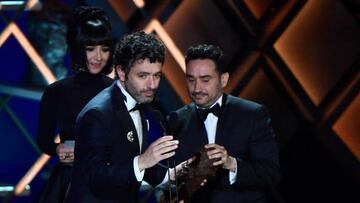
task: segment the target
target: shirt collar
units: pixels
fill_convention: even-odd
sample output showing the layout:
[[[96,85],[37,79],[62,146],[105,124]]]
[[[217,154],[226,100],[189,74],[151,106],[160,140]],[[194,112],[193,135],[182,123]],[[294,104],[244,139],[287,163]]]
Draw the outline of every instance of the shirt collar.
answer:
[[[128,111],[134,108],[137,103],[135,99],[127,92],[119,80],[117,80],[117,84],[123,94],[126,98],[126,101],[124,101],[125,105],[126,106]]]

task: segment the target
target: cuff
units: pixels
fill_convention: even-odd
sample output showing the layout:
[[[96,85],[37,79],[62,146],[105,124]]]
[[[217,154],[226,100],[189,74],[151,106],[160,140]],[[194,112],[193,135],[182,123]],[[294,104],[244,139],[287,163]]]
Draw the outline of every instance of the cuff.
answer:
[[[234,157],[235,161],[235,165],[236,164],[235,168],[235,172],[229,171],[229,179],[230,185],[231,185],[236,182],[237,174],[237,161]]]
[[[139,156],[136,156],[133,161],[133,166],[135,175],[138,182],[141,182],[143,179],[144,178],[145,170],[141,171],[139,170],[138,161]]]

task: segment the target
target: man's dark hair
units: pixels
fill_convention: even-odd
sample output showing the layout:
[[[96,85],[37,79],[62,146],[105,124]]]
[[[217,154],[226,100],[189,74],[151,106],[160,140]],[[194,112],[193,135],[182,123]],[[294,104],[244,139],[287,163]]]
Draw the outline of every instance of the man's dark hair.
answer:
[[[199,59],[208,59],[213,60],[216,66],[216,71],[221,74],[225,72],[224,69],[225,63],[224,54],[222,50],[219,46],[208,44],[199,44],[201,45],[197,45],[189,47],[186,51],[185,57],[185,61],[186,65],[187,65],[189,61]]]
[[[164,44],[153,35],[140,31],[141,32],[136,32],[125,36],[118,42],[115,48],[114,55],[114,66],[120,65],[126,74],[127,75],[129,73],[130,69],[137,60],[144,59],[148,58],[151,63],[159,62],[163,65],[165,58],[165,48]]]
[[[110,52],[110,56],[113,54],[113,49],[114,39],[112,36],[112,27],[109,19],[105,15],[105,13],[102,9],[94,7],[82,6],[76,9],[68,24],[67,34],[66,37],[69,48],[72,63],[72,67],[75,72],[88,71],[87,66],[87,60],[85,47],[88,46],[102,45],[108,47]],[[100,73],[109,74],[112,70],[112,57],[108,57],[109,59],[106,65]]]

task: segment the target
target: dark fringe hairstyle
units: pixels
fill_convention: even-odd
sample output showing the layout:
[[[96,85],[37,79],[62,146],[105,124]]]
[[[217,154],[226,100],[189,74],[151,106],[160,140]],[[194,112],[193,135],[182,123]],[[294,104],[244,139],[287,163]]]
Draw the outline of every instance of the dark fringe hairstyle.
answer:
[[[67,34],[66,37],[69,48],[72,66],[75,72],[88,71],[87,66],[87,60],[85,47],[88,46],[103,45],[109,47],[110,55],[111,56],[113,55],[114,45],[114,39],[112,35],[112,28],[111,24],[109,20],[105,15],[105,13],[102,9],[94,7],[83,6],[76,9],[69,21],[68,24]],[[102,73],[107,74],[111,72],[113,67],[113,62],[112,57],[110,57],[106,65],[101,72]]]

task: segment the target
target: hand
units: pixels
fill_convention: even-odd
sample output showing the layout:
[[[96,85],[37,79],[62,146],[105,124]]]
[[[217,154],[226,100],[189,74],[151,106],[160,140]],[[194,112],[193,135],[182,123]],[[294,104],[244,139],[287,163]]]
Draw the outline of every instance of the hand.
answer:
[[[59,143],[56,148],[56,152],[59,158],[59,161],[63,163],[72,163],[74,160],[74,148],[72,147],[66,146],[62,143]]]
[[[178,140],[173,140],[173,136],[169,135],[162,137],[158,139],[149,146],[144,153],[140,155],[138,160],[139,170],[141,171],[147,168],[149,168],[153,166],[159,162],[163,160],[171,157],[175,155],[174,149],[175,150],[178,146]]]
[[[196,156],[194,156],[192,157],[187,160],[182,162],[175,167],[175,170],[174,168],[170,170],[170,180],[173,181],[175,180],[175,172],[177,177],[183,175],[187,173],[189,168],[189,164],[193,162],[196,158]]]
[[[207,153],[209,159],[220,159],[212,164],[215,166],[222,165],[223,168],[229,170],[233,172],[235,172],[236,168],[236,159],[228,155],[227,151],[223,146],[216,144],[209,144],[205,145],[205,148],[209,150]]]

